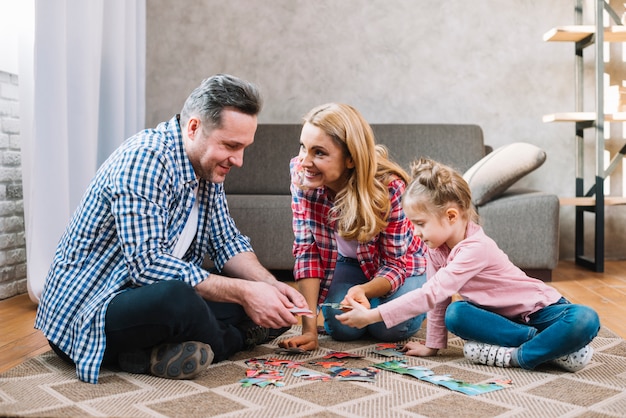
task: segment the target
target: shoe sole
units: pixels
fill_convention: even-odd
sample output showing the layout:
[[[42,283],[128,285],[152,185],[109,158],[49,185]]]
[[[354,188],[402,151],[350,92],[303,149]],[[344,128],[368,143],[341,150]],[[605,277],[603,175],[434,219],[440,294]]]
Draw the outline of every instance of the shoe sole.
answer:
[[[209,367],[214,357],[214,353],[208,344],[193,341],[184,343],[170,344],[165,344],[155,348],[151,353],[150,368],[150,373],[158,377],[173,379],[191,379]]]

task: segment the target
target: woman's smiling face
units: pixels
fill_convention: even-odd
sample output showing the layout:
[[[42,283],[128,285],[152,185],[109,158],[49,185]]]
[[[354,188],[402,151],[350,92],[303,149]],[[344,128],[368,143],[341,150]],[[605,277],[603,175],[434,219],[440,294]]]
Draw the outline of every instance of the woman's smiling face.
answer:
[[[344,187],[347,181],[348,175],[348,170],[355,167],[351,157],[346,156],[342,147],[320,128],[306,122],[303,126],[300,139],[300,151],[299,155],[303,169],[302,178],[302,186],[309,188],[316,188],[324,186],[336,193]]]

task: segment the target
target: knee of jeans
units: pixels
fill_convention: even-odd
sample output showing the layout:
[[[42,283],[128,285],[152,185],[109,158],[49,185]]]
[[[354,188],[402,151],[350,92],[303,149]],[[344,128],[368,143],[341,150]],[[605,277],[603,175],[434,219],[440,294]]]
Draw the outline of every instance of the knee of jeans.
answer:
[[[203,312],[206,308],[202,299],[198,294],[193,287],[186,283],[176,280],[170,280],[162,284],[163,288],[161,289],[160,302],[159,302],[164,310],[171,310],[170,314],[173,315],[180,313],[186,315],[191,315],[190,310],[192,310],[195,306]]]
[[[325,320],[324,326],[326,331],[334,340],[339,341],[351,341],[356,340],[364,336],[366,332],[365,328],[361,329],[350,327],[342,324],[334,318],[329,320]]]
[[[589,307],[585,306],[579,306],[577,311],[575,324],[579,328],[578,332],[582,335],[588,335],[592,339],[596,336],[599,331],[600,327],[600,320],[598,315],[596,311]]]
[[[457,324],[464,319],[465,316],[463,312],[464,302],[455,302],[450,304],[446,310],[444,318],[446,328],[451,332],[455,334],[456,324]]]
[[[367,329],[369,333],[374,339],[387,342],[393,342],[408,339],[419,330],[425,316],[421,315],[420,316],[391,328],[387,328],[382,322],[370,325]]]

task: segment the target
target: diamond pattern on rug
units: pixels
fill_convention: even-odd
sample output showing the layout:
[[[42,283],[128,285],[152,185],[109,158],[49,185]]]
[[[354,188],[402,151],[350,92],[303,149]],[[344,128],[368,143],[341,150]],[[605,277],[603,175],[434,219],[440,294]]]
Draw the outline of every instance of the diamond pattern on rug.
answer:
[[[180,398],[169,400],[162,402],[157,402],[147,405],[148,408],[164,416],[193,417],[212,417],[240,410],[246,406],[241,403],[236,401],[212,392],[206,392],[197,394],[186,396],[182,403]]]
[[[113,395],[124,394],[135,391],[142,390],[141,387],[128,381],[116,375],[105,375],[100,378],[97,386],[89,384],[76,380],[69,382],[47,386],[52,390],[72,402],[79,402],[96,399],[102,397],[109,397]]]
[[[99,416],[150,417],[276,417],[293,416],[317,418],[352,417],[405,417],[418,415],[426,417],[463,416],[560,417],[564,416],[607,417],[623,417],[626,409],[626,342],[604,328],[592,343],[595,353],[591,364],[577,373],[568,373],[554,366],[543,365],[533,371],[514,368],[506,369],[474,364],[463,358],[462,349],[463,341],[453,335],[449,336],[449,347],[430,359],[406,356],[391,358],[375,353],[376,340],[337,342],[326,336],[320,336],[320,347],[309,354],[283,355],[276,354],[277,340],[237,354],[231,359],[212,365],[193,381],[170,380],[103,369],[99,385],[92,385],[78,381],[73,367],[66,364],[51,352],[38,356],[0,375],[0,416],[65,416],[76,417]],[[363,355],[361,359],[344,359],[348,368],[361,368],[392,359],[400,359],[412,366],[423,366],[441,375],[447,374],[459,380],[476,383],[500,379],[512,379],[513,386],[504,389],[471,397],[407,376],[380,370],[374,382],[310,381],[294,375],[294,369],[283,366],[285,387],[242,387],[240,380],[245,377],[246,361],[252,358],[282,358],[302,363],[301,368],[328,374],[329,370],[309,362],[321,361],[329,351],[345,351]],[[301,328],[295,327],[280,338],[299,334]],[[422,330],[412,339],[424,339]]]
[[[335,406],[342,403],[350,401],[358,401],[363,398],[378,392],[364,385],[351,382],[331,381],[327,382],[316,382],[306,385],[298,386],[294,388],[288,388],[283,392],[302,400],[321,406]],[[327,395],[332,394],[332,396]]]
[[[444,416],[441,411],[448,411],[453,410],[458,411],[458,415],[464,418],[475,418],[493,417],[510,412],[512,409],[505,406],[493,404],[474,397],[468,397],[463,395],[451,394],[450,394],[405,408],[406,411],[418,414],[427,417],[437,418]]]
[[[621,390],[609,388],[584,382],[577,382],[574,386],[574,379],[566,378],[559,378],[550,381],[547,383],[536,387],[527,391],[527,393],[570,404],[581,406],[589,406],[613,397],[622,393]],[[577,390],[571,390],[575,386]]]

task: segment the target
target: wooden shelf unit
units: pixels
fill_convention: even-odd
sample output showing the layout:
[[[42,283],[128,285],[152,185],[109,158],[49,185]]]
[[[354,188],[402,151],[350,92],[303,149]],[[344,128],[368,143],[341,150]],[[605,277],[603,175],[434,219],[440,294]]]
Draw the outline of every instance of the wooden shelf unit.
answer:
[[[604,114],[604,42],[626,42],[626,27],[621,24],[618,17],[605,0],[595,0],[594,5],[595,25],[582,25],[583,0],[575,0],[575,25],[555,27],[544,34],[543,40],[547,42],[572,42],[575,46],[575,65],[576,73],[575,96],[575,110],[571,112],[553,113],[543,117],[543,122],[570,122],[575,124],[576,165],[575,169],[576,177],[575,181],[576,197],[560,198],[561,205],[572,205],[576,207],[575,231],[575,259],[577,264],[599,272],[604,272],[604,246],[605,206],[626,204],[626,198],[620,197],[604,196],[604,180],[609,175],[626,152],[626,144],[622,149],[605,168],[604,156],[605,144],[604,122],[626,122],[626,113]],[[595,52],[595,108],[594,112],[584,111],[583,89],[584,68],[583,51],[588,47],[593,47]],[[585,189],[584,178],[584,129],[593,129],[595,133],[595,178],[591,187]],[[585,213],[591,213],[594,217],[594,242],[593,257],[588,257],[585,253]],[[605,10],[617,25],[604,27],[604,14]]]

